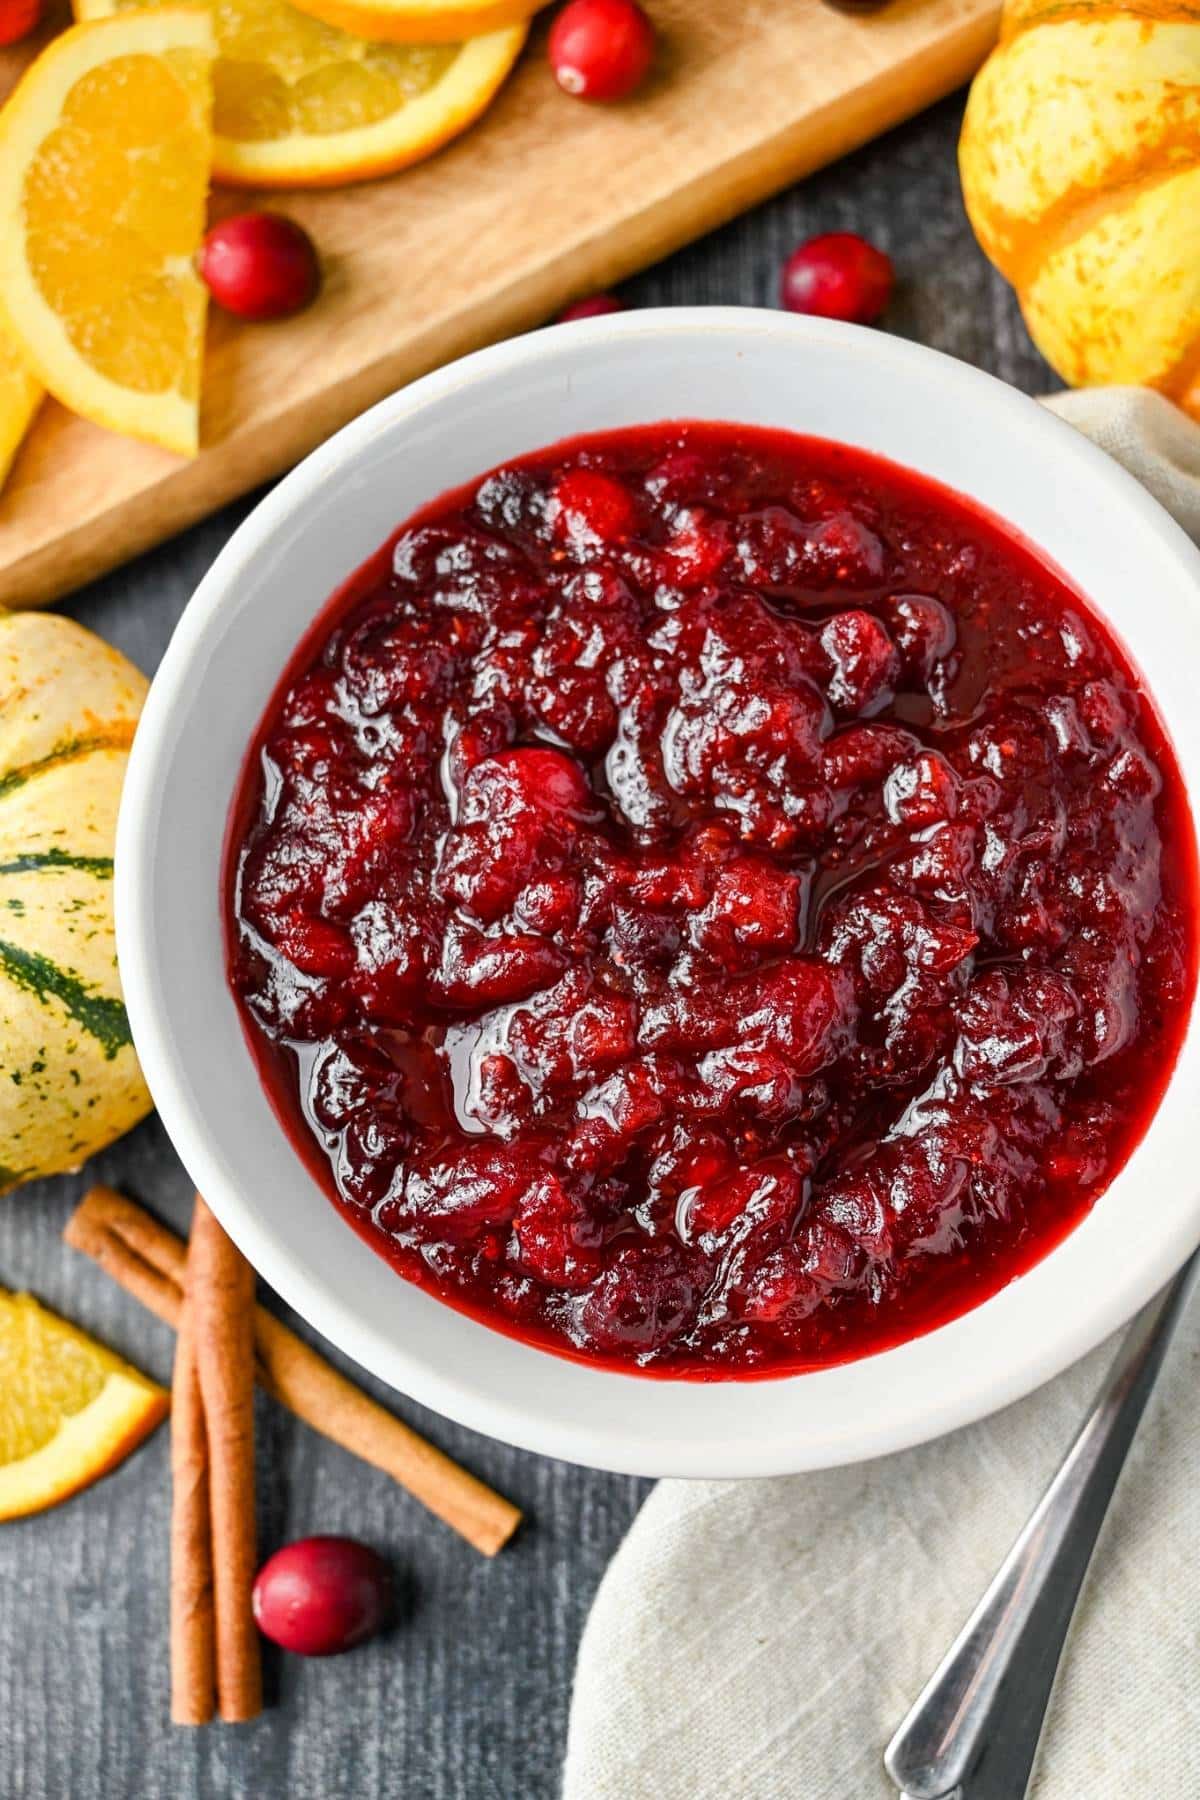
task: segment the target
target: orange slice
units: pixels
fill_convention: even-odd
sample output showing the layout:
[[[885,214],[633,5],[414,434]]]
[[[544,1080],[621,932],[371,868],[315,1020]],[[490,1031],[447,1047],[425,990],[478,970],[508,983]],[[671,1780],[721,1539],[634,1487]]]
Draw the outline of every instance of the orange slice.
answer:
[[[206,293],[192,262],[203,234],[210,155],[211,20],[202,12],[170,9],[73,27],[54,40],[30,67],[0,114],[0,328],[6,326],[31,372],[65,405],[93,421],[185,453],[195,450]]]
[[[0,1291],[0,1520],[13,1519],[45,1509],[86,1486],[121,1462],[165,1416],[170,1402],[167,1393],[82,1332],[41,1307],[31,1296]]]
[[[31,373],[8,333],[0,326],[0,488],[2,488],[17,450],[39,406],[43,393],[41,385]]]
[[[300,9],[343,30],[376,40],[417,43],[445,43],[491,32],[513,24],[526,23],[547,0],[295,0]]]
[[[524,22],[460,42],[416,44],[375,43],[335,28],[280,0],[205,0],[216,30],[218,52],[214,72],[214,177],[234,185],[283,188],[339,185],[388,173],[428,156],[470,125],[483,112],[516,60],[528,29]],[[144,10],[145,0],[74,0],[79,17],[133,16]]]

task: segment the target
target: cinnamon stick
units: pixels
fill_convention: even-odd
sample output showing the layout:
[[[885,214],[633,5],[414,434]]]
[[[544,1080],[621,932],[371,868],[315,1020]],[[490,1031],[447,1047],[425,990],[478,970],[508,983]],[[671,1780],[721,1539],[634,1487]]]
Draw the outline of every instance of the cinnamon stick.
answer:
[[[260,1305],[254,1312],[257,1383],[317,1431],[389,1475],[483,1554],[493,1556],[510,1539],[522,1518],[519,1510],[370,1398]],[[180,1239],[143,1209],[111,1189],[96,1186],[85,1197],[63,1231],[66,1242],[89,1257],[161,1320],[177,1329],[182,1309],[186,1248]]]
[[[261,1654],[250,1601],[256,1568],[253,1405],[254,1371],[254,1272],[198,1195],[188,1253],[183,1337],[194,1331],[195,1357],[207,1439],[216,1651],[217,1702],[222,1720],[240,1723],[255,1718],[262,1710]]]
[[[170,1550],[170,1653],[172,1721],[182,1725],[203,1725],[213,1718],[215,1699],[215,1639],[208,1455],[190,1312],[184,1308],[175,1353],[171,1418],[172,1508]]]

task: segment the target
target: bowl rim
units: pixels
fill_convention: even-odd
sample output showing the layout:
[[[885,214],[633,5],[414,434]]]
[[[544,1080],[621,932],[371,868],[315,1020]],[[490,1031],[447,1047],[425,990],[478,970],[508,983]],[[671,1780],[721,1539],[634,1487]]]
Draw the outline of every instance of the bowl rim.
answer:
[[[615,314],[553,326],[487,347],[436,370],[379,402],[316,449],[262,498],[220,551],[187,605],[154,678],[131,753],[118,822],[114,894],[122,985],[139,1057],[165,1129],[190,1176],[249,1261],[290,1307],[356,1362],[404,1394],[463,1425],[535,1452],[617,1472],[698,1477],[781,1474],[854,1462],[922,1443],[1013,1402],[1066,1368],[1127,1321],[1163,1285],[1200,1241],[1200,1179],[1189,1209],[1150,1240],[1141,1235],[1103,1293],[1034,1341],[1022,1342],[1002,1368],[977,1371],[948,1356],[945,1387],[919,1405],[898,1403],[871,1420],[844,1418],[801,1444],[787,1431],[748,1447],[695,1442],[694,1434],[542,1420],[535,1389],[515,1400],[482,1396],[469,1379],[435,1366],[414,1347],[363,1322],[349,1298],[309,1268],[256,1215],[253,1201],[241,1192],[234,1161],[197,1113],[163,997],[160,960],[162,941],[150,902],[156,792],[162,766],[177,751],[176,704],[225,615],[235,610],[242,576],[332,475],[360,462],[383,435],[395,433],[424,409],[466,392],[479,380],[514,375],[553,354],[585,357],[620,340],[702,334],[766,335],[810,351],[847,346],[885,379],[889,368],[920,366],[969,414],[992,414],[1015,435],[1055,436],[1063,462],[1150,535],[1200,595],[1200,552],[1156,500],[1110,456],[1028,396],[940,351],[864,328],[757,308],[684,306]],[[956,1335],[1023,1283],[1046,1285],[1043,1274],[1077,1234],[1074,1230],[1030,1271],[969,1312],[909,1344]],[[668,1393],[684,1384],[575,1363],[584,1395],[587,1381],[650,1384]],[[1200,1057],[1195,998],[1179,1060],[1150,1126],[1160,1117],[1190,1047]],[[756,1391],[822,1380],[822,1372],[755,1379]],[[907,1349],[902,1344],[837,1369],[881,1369]],[[688,1389],[726,1389],[746,1384],[687,1381]],[[1116,1180],[1135,1166],[1144,1137]]]

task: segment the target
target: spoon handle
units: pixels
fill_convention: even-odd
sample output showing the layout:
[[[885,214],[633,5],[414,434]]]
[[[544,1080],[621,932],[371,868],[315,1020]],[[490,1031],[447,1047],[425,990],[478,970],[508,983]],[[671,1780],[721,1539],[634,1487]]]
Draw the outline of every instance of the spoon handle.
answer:
[[[890,1777],[909,1800],[1024,1800],[1057,1668],[1081,1587],[1113,1492],[1173,1334],[1200,1276],[1199,1252],[1164,1293],[1133,1323],[1067,1456],[973,1613],[888,1746],[883,1761]]]

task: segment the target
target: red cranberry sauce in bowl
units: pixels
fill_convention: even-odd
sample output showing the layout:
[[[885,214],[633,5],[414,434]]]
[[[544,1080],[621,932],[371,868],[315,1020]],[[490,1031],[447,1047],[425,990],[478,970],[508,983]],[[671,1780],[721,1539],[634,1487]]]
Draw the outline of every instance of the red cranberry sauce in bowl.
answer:
[[[254,742],[232,819],[226,882],[231,979],[268,1093],[302,1156],[355,1226],[404,1276],[481,1320],[549,1349],[632,1371],[707,1378],[788,1374],[878,1351],[961,1314],[1041,1257],[1083,1216],[1133,1150],[1170,1076],[1195,988],[1194,838],[1173,753],[1123,651],[1076,593],[1013,534],[947,490],[855,449],[758,428],[673,423],[584,439],[523,458],[428,506],[336,595],[293,659]]]

